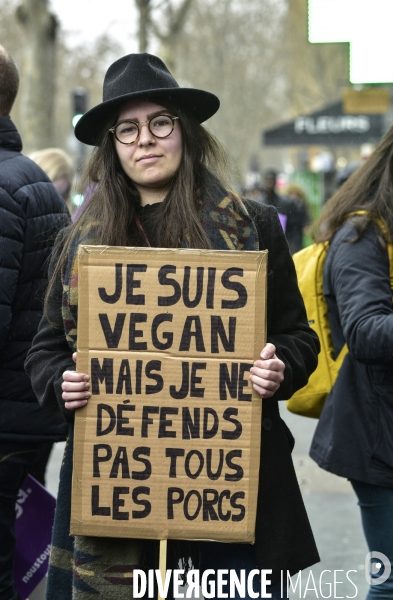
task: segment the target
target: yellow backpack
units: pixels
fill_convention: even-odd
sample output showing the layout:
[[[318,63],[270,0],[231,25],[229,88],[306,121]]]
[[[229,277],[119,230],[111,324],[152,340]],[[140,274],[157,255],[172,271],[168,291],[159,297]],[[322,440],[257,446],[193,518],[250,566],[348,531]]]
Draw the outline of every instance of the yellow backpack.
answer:
[[[338,373],[348,349],[346,343],[335,360],[334,355],[334,350],[328,316],[327,302],[323,292],[323,269],[329,243],[325,242],[311,245],[294,254],[293,258],[297,273],[299,288],[302,294],[306,309],[309,324],[319,336],[321,347],[317,368],[311,375],[307,384],[293,395],[287,402],[287,407],[291,412],[308,417],[319,418],[325,401],[336,380]],[[388,244],[387,248],[390,262],[390,282],[393,289],[393,244]],[[385,224],[381,220],[377,220],[382,231],[386,230]],[[347,215],[351,216],[365,214],[365,210]]]

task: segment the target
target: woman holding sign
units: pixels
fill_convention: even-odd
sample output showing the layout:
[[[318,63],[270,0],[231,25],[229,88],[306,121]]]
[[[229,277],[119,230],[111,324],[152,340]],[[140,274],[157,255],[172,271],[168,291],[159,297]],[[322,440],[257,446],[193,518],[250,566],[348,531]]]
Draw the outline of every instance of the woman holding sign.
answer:
[[[285,400],[305,384],[317,361],[318,340],[308,325],[292,261],[275,209],[244,202],[223,183],[221,166],[225,163],[225,153],[219,144],[202,124],[219,109],[219,99],[207,91],[179,87],[161,59],[148,54],[132,54],[119,59],[109,68],[104,81],[103,102],[86,113],[77,124],[75,134],[79,140],[95,147],[86,170],[84,184],[92,193],[79,220],[59,236],[51,266],[52,277],[47,297],[46,311],[26,364],[38,398],[45,408],[61,411],[69,423],[71,440],[74,412],[88,403],[91,393],[88,375],[75,372],[77,330],[78,278],[77,248],[79,243],[118,246],[231,250],[269,250],[267,322],[267,343],[251,370],[250,378],[254,388],[263,399],[262,444],[255,546],[202,542],[170,542],[169,559],[175,569],[177,557],[193,556],[195,566],[204,569],[271,569],[269,590],[275,599],[281,596],[280,571],[284,572],[284,590],[287,571],[292,574],[317,562],[319,558],[298,486],[291,459],[293,439],[279,415],[278,400]],[[133,540],[76,536],[74,545],[68,534],[72,447],[68,444],[62,469],[47,598],[59,600],[77,598],[79,591],[90,590],[106,599],[121,598],[134,566],[138,565],[140,546]]]

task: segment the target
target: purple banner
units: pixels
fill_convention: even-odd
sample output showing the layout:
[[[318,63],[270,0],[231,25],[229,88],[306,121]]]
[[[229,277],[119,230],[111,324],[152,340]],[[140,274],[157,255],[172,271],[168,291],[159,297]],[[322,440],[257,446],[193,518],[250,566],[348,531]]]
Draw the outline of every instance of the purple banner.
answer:
[[[16,545],[14,575],[15,586],[21,597],[25,600],[45,576],[48,568],[52,530],[56,500],[45,488],[28,474],[20,489],[16,505],[16,520],[15,525]]]
[[[279,213],[278,212],[279,219],[284,232],[286,231],[287,216],[283,214]]]

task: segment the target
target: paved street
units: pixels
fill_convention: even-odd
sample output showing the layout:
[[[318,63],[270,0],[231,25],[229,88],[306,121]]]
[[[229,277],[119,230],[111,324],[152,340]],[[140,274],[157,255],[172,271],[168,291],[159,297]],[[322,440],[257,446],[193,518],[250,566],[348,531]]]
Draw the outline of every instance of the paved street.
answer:
[[[281,402],[281,413],[296,438],[296,443],[293,456],[298,478],[321,557],[321,563],[311,568],[312,576],[308,575],[310,570],[302,572],[302,587],[291,593],[289,598],[327,598],[354,597],[360,600],[364,600],[368,587],[364,577],[365,559],[367,549],[363,536],[360,519],[360,515],[355,496],[350,485],[346,480],[323,471],[308,457],[308,451],[317,420],[299,417],[288,412]],[[57,444],[50,460],[47,477],[49,490],[56,496],[58,481],[58,476],[64,444]],[[358,589],[357,596],[354,585],[346,578],[346,573],[351,570],[356,570],[348,575]],[[319,583],[320,575],[324,569],[332,572],[323,574],[321,589]],[[336,571],[336,591],[334,594],[334,571]],[[316,586],[317,594],[313,589],[313,578]],[[327,584],[331,584],[331,592]]]
[[[355,495],[348,481],[320,469],[307,455],[317,420],[292,415],[281,402],[281,414],[295,436],[296,441],[293,457],[298,478],[321,558],[321,562],[311,568],[318,592],[318,597],[314,591],[308,591],[304,596],[309,570],[302,572],[302,593],[299,597],[298,587],[296,593],[291,594],[290,598],[320,598],[324,596],[329,598],[352,597],[362,600],[366,597],[368,586],[364,576],[365,558],[368,551],[362,532],[360,513]],[[319,590],[319,579],[321,572],[326,569],[333,572],[324,574],[322,582],[332,583],[331,596],[327,584],[321,586],[322,595]],[[337,584],[335,596],[333,587],[334,577],[333,570],[340,571],[336,573],[336,581],[344,581],[347,583]],[[350,570],[358,571],[348,575],[358,589],[357,596],[355,588],[346,578],[346,573]],[[312,590],[312,581],[310,577],[309,589]]]

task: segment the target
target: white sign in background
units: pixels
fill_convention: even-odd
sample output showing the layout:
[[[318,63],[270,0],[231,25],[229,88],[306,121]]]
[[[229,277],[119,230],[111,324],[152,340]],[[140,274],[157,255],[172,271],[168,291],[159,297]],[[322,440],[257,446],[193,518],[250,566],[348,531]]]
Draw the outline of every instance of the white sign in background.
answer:
[[[393,82],[393,37],[391,33],[391,25],[393,21],[393,0],[309,0],[309,42],[314,43],[328,43],[349,42],[350,51],[350,82],[354,84],[379,83],[386,83]]]

